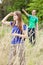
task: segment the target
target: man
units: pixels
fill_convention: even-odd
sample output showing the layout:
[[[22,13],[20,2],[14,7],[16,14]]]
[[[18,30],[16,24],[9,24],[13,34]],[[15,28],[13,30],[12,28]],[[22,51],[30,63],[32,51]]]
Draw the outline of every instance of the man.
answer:
[[[33,44],[35,44],[35,40],[36,42],[35,37],[35,29],[37,33],[38,31],[38,18],[36,16],[36,10],[32,10],[32,15],[28,14],[24,9],[21,10],[25,13],[28,18],[28,31],[29,41]]]

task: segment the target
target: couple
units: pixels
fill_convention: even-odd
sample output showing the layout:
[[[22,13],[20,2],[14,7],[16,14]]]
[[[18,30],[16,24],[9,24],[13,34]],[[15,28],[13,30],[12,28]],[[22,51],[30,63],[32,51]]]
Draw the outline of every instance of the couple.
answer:
[[[9,60],[8,60],[8,65],[25,65],[25,46],[24,46],[24,41],[25,41],[25,39],[29,35],[29,36],[32,34],[32,32],[35,32],[35,25],[37,23],[37,18],[34,15],[29,15],[29,14],[27,14],[27,12],[23,9],[22,10],[28,16],[28,18],[30,18],[30,24],[29,24],[30,26],[29,25],[28,32],[30,32],[32,30],[31,34],[29,35],[29,33],[28,33],[28,35],[27,35],[27,31],[26,30],[27,29],[27,26],[23,23],[22,16],[21,16],[21,12],[19,11],[12,12],[8,14],[7,16],[4,17],[4,19],[2,20],[2,24],[6,24],[6,25],[9,25],[12,26],[12,32],[11,35],[12,35],[12,40],[11,40],[11,49],[10,49]],[[13,21],[8,22],[7,20],[9,16],[13,16]],[[32,13],[35,14],[35,10],[34,9]],[[34,33],[34,35],[32,35],[33,36],[33,39],[35,37],[35,33]],[[31,37],[30,37],[30,42],[33,42],[31,41]],[[31,23],[32,23],[32,26],[31,26]],[[33,23],[35,23],[33,24]],[[32,21],[32,22],[31,22]],[[17,60],[17,61],[16,61]],[[14,61],[14,62],[13,62]]]

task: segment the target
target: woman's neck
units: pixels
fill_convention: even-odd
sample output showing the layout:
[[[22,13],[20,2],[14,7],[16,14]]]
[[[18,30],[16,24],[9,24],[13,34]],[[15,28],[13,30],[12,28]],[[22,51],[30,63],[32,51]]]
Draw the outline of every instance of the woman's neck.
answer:
[[[16,25],[18,25],[18,20],[16,20]]]

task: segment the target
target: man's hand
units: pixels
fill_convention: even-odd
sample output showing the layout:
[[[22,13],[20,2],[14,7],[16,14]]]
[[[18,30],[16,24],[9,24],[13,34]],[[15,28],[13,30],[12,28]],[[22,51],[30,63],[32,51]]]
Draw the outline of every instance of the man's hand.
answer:
[[[24,11],[26,10],[22,9],[23,12],[26,12]]]
[[[27,17],[29,15],[23,8],[22,10],[26,15]]]

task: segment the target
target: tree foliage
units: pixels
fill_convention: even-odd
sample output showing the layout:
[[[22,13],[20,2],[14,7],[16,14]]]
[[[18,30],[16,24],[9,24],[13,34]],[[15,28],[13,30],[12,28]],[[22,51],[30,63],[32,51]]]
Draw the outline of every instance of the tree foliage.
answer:
[[[31,12],[34,8],[37,12],[37,15],[39,19],[39,23],[42,23],[43,19],[43,0],[3,0],[2,4],[0,4],[0,19],[1,19],[7,14],[12,11],[19,10],[21,11],[23,7],[30,15],[31,13]],[[22,16],[25,22],[27,23],[27,19],[25,15],[23,13]]]
[[[31,1],[28,5],[27,3],[27,8],[25,9],[29,12],[30,12],[34,9],[37,11],[37,15],[39,19],[40,23],[39,21],[40,24],[43,20],[43,0],[31,0]]]

